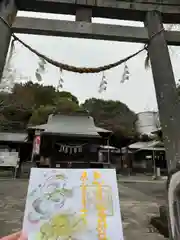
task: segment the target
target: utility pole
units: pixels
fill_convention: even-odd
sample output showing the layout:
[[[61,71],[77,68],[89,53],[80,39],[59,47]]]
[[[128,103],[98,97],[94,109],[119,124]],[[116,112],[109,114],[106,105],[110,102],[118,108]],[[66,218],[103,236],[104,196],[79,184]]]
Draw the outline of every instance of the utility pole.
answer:
[[[148,49],[149,55],[151,62],[153,76],[158,106],[159,110],[160,120],[163,134],[163,138],[166,151],[166,156],[168,168],[168,172],[170,173],[177,168],[177,163],[180,163],[180,129],[179,125],[180,121],[180,105],[177,92],[176,85],[171,62],[168,48],[164,33],[163,26],[161,19],[161,14],[156,11],[152,11],[147,13],[145,23],[146,28],[147,28],[150,41]],[[169,190],[168,193],[169,217],[169,239],[174,240],[179,239],[175,232],[175,228],[176,221],[172,222],[171,219],[175,219],[174,214],[170,209],[173,209],[174,201],[169,200]],[[172,195],[174,200],[175,190]]]
[[[15,2],[15,0],[2,0],[0,3],[0,43],[0,81],[1,81],[4,68],[6,60],[6,58],[10,42],[11,38],[11,31],[9,27],[4,23],[6,22],[11,27],[15,19],[17,12],[17,8]]]

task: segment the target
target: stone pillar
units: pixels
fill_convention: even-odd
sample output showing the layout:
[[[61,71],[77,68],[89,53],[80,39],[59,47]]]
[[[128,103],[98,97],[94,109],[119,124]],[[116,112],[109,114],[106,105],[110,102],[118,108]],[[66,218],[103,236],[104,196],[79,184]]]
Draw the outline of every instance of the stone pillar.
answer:
[[[146,17],[145,26],[147,27],[148,33],[150,40],[149,48],[148,49],[150,58],[157,100],[159,111],[160,119],[163,135],[163,139],[165,146],[168,169],[169,173],[174,169],[176,169],[177,165],[180,161],[180,129],[179,125],[180,121],[180,103],[178,97],[172,66],[166,41],[165,34],[163,30],[163,26],[160,13],[156,11],[148,12]],[[171,221],[171,211],[169,210],[173,208],[173,203],[169,199],[169,189],[168,187],[169,213],[168,219],[169,227],[169,239],[174,240],[179,239],[179,236],[174,238],[175,222],[172,226]],[[172,195],[174,196],[174,192]]]
[[[179,125],[180,121],[180,105],[176,88],[175,80],[172,67],[167,44],[165,38],[164,31],[160,31],[163,29],[163,25],[161,19],[160,13],[154,11],[152,12],[148,12],[146,18],[145,23],[148,33],[150,40],[151,38],[150,44],[148,49],[150,58],[155,88],[157,100],[159,111],[160,119],[163,135],[163,140],[165,145],[168,170],[170,171],[176,167],[176,163],[180,161],[180,129]],[[159,34],[152,38],[152,36],[157,33]]]
[[[0,3],[0,43],[0,81],[1,81],[5,63],[8,50],[11,38],[11,31],[8,27],[3,21],[2,19],[8,23],[11,27],[15,19],[17,12],[17,8],[15,2],[15,0],[2,0]]]

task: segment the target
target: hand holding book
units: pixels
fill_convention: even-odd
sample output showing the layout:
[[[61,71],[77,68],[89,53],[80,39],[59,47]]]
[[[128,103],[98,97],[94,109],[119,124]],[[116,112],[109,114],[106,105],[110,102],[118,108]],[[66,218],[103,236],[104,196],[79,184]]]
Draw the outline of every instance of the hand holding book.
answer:
[[[18,233],[11,234],[0,239],[3,240],[27,240],[27,237],[25,236],[26,235],[21,232],[16,232]]]

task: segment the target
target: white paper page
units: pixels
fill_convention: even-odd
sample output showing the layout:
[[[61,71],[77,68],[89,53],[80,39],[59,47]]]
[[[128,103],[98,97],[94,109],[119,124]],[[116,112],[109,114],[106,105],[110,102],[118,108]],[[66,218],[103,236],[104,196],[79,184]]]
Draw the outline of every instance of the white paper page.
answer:
[[[23,230],[28,236],[28,240],[70,240],[68,239],[77,240],[123,240],[123,234],[117,183],[115,170],[111,169],[44,169],[32,168],[30,178],[23,225]]]

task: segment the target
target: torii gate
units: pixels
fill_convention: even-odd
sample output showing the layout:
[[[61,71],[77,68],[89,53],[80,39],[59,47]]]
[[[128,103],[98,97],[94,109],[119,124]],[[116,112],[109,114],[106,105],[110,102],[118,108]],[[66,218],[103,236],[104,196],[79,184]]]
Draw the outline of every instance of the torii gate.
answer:
[[[180,45],[180,32],[170,32],[160,31],[164,28],[162,22],[167,23],[180,23],[180,4],[179,0],[15,0],[0,0],[0,17],[4,19],[12,28],[14,32],[45,35],[100,39],[116,41],[141,42],[146,43],[150,38],[151,42],[148,49],[151,62],[152,70],[162,129],[163,132],[169,171],[176,168],[177,163],[180,162],[180,104],[177,95],[175,81],[168,49],[167,44]],[[67,21],[28,18],[20,17],[15,18],[16,14],[18,10],[39,12],[63,14],[75,15],[77,20],[73,22]],[[0,20],[0,76],[1,78],[11,37],[11,33],[8,27]],[[92,17],[140,21],[144,22],[145,28],[121,26],[116,26],[104,24],[99,24],[91,23]],[[161,32],[152,39],[151,37],[158,32]]]

